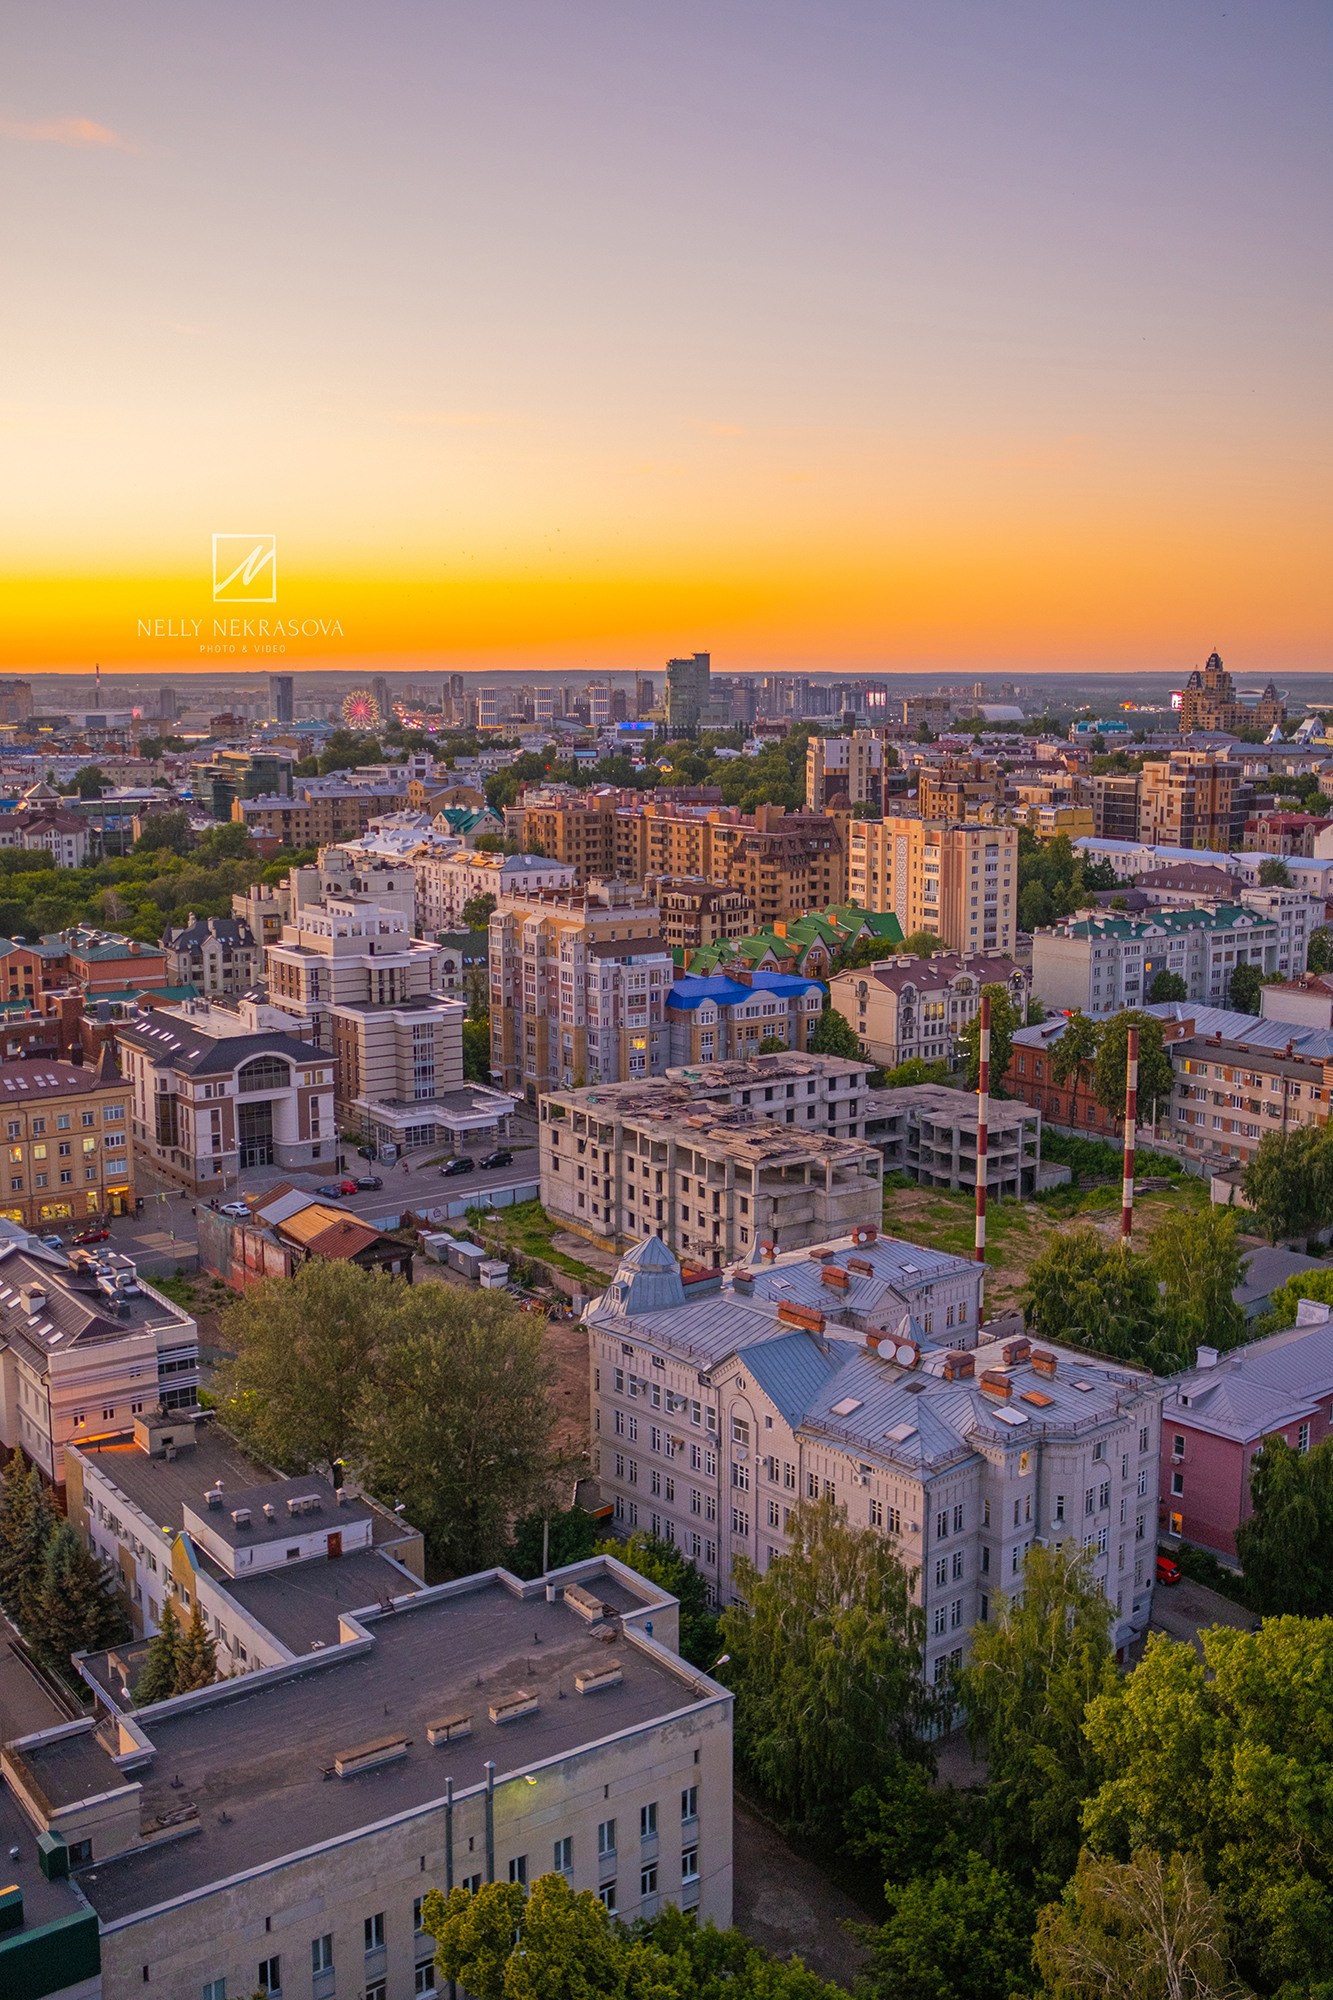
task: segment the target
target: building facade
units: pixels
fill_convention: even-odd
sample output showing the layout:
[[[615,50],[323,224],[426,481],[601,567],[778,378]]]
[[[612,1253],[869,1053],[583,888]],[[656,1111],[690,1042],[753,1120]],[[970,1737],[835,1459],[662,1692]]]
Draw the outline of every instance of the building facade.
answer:
[[[1220,656],[1215,650],[1208,658],[1203,669],[1192,670],[1183,690],[1180,707],[1180,730],[1183,735],[1196,730],[1236,733],[1249,729],[1266,731],[1282,726],[1286,718],[1285,706],[1272,682],[1267,683],[1258,701],[1252,706],[1242,703],[1236,695],[1232,675],[1225,670]]]
[[[862,803],[879,810],[882,803],[883,738],[871,732],[857,731],[848,736],[811,736],[807,741],[806,776],[806,810],[821,814],[835,800],[850,808]]]
[[[778,1041],[788,1050],[803,1051],[823,1009],[824,987],[811,977],[756,968],[731,960],[726,972],[678,975],[666,994],[664,1013],[669,1063],[676,1065],[754,1058],[765,1041]]]
[[[908,1060],[954,1061],[961,1035],[976,1015],[984,985],[1002,984],[1021,1017],[1025,1016],[1030,986],[1028,971],[1000,953],[965,955],[935,952],[929,959],[897,957],[833,975],[829,982],[830,1003],[856,1031],[864,1052],[879,1066],[891,1069]]]
[[[133,1213],[135,1194],[130,1082],[117,1072],[109,1049],[93,1064],[66,1062],[42,1055],[7,1058],[0,1066],[0,1112],[5,1132],[4,1179],[0,1217],[33,1229]]]
[[[967,953],[994,950],[1012,955],[1016,941],[1018,830],[1010,825],[950,822],[903,815],[876,821],[851,821],[848,830],[848,895],[868,910],[894,912],[906,937],[923,930],[933,932],[949,950]]]
[[[191,914],[186,926],[164,932],[163,947],[170,960],[169,968],[174,984],[192,984],[201,996],[209,998],[236,997],[254,984],[262,968],[262,953],[245,919],[220,917],[196,918]]]
[[[691,876],[656,876],[649,874],[644,877],[644,891],[656,901],[660,912],[662,936],[673,952],[687,954],[714,944],[744,937],[752,927],[754,912],[748,895],[741,889]]]
[[[1145,844],[1226,851],[1241,844],[1251,794],[1243,784],[1241,767],[1222,752],[1176,750],[1163,759],[1147,759],[1141,771],[1137,838]]]
[[[1281,929],[1276,919],[1255,913],[1237,903],[1158,911],[1152,918],[1107,915],[1072,919],[1033,934],[1032,986],[1048,1008],[1077,1009],[1096,1018],[1148,1003],[1155,978],[1164,971],[1184,979],[1188,1000],[1216,1007],[1228,1004],[1230,978],[1238,966],[1253,965],[1264,975],[1281,972]]]

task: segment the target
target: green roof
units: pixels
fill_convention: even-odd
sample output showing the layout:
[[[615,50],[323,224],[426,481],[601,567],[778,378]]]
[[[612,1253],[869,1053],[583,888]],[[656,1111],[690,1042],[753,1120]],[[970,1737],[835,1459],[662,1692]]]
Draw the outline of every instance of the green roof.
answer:
[[[1098,937],[1141,938],[1156,932],[1213,931],[1234,929],[1239,925],[1252,929],[1275,928],[1274,920],[1251,911],[1242,905],[1220,905],[1215,910],[1196,908],[1157,911],[1150,917],[1112,916],[1081,920],[1069,926],[1069,935],[1080,938]]]

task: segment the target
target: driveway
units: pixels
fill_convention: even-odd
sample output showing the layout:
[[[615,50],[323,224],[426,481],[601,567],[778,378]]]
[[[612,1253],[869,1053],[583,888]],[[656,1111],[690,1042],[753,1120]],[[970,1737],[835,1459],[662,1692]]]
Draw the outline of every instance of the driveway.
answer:
[[[793,1850],[774,1827],[737,1795],[734,1802],[734,1874],[733,1921],[736,1927],[771,1954],[784,1958],[796,1953],[816,1974],[850,1989],[869,1953],[847,1930],[847,1923],[866,1924],[871,1919],[813,1863]]]
[[[1261,1622],[1259,1618],[1229,1598],[1194,1580],[1183,1578],[1180,1583],[1170,1586],[1158,1584],[1153,1592],[1153,1611],[1149,1630],[1165,1633],[1173,1639],[1193,1644],[1201,1652],[1199,1632],[1221,1624],[1243,1630],[1256,1630]]]

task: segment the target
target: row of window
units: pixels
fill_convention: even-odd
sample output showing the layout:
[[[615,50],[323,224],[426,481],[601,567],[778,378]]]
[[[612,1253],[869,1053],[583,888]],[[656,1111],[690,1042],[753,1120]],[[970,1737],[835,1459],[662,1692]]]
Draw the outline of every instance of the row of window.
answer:
[[[123,1123],[126,1116],[125,1105],[106,1106],[103,1111],[103,1119],[106,1124]],[[48,1121],[44,1115],[30,1117],[28,1127],[29,1136],[36,1138],[44,1136],[48,1129]],[[7,1138],[12,1141],[20,1139],[23,1135],[22,1120],[12,1119],[7,1121]],[[72,1114],[60,1113],[54,1118],[54,1129],[59,1132],[72,1130]],[[80,1113],[80,1125],[86,1129],[94,1127],[98,1121],[95,1109]]]

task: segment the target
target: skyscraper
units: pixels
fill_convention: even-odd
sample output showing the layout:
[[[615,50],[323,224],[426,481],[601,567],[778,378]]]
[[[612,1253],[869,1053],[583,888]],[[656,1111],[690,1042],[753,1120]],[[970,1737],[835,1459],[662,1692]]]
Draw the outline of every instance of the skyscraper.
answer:
[[[372,695],[380,714],[381,719],[387,722],[391,717],[391,706],[387,679],[383,676],[377,676],[372,679],[371,686]]]
[[[666,722],[668,733],[675,737],[698,735],[702,714],[708,708],[710,699],[711,656],[706,652],[697,652],[691,656],[669,659],[666,668]]]
[[[270,677],[273,718],[279,723],[291,724],[294,720],[294,677],[290,674],[275,674]]]

